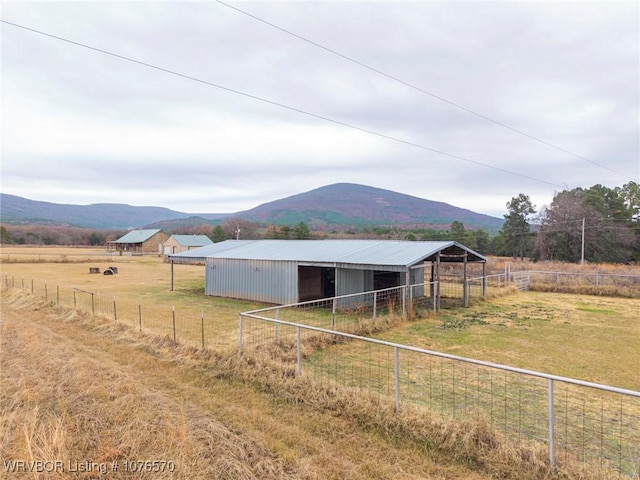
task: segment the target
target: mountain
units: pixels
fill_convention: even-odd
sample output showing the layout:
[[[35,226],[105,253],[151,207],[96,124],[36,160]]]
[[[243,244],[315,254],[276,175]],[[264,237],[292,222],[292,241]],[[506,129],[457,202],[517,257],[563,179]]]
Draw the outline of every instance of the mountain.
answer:
[[[293,225],[303,222],[315,229],[333,229],[337,227],[396,226],[431,228],[448,228],[453,221],[460,221],[467,227],[498,231],[504,220],[450,205],[378,188],[350,183],[338,183],[263,204],[252,209],[232,214],[204,214],[196,215],[158,207],[139,207],[122,204],[112,204],[72,205],[35,201],[12,195],[0,194],[0,219],[5,224],[29,224],[33,223],[77,226],[100,229],[122,229],[148,227],[163,228],[177,228],[194,224],[198,222],[216,224],[228,218],[239,218],[265,224]]]
[[[101,229],[120,229],[139,228],[153,222],[170,219],[179,219],[188,216],[188,214],[160,207],[139,207],[122,204],[112,204],[106,203],[87,205],[72,205],[30,200],[17,196],[6,194],[0,194],[0,218],[3,223],[14,224],[40,224],[65,225]]]
[[[260,205],[250,210],[237,213],[233,216],[248,220],[267,223],[295,225],[300,222],[316,227],[339,225],[360,227],[378,225],[419,226],[426,228],[449,227],[452,222],[456,220],[467,226],[496,231],[500,229],[503,223],[503,219],[477,213],[441,202],[433,201],[374,187],[347,183],[337,183]]]

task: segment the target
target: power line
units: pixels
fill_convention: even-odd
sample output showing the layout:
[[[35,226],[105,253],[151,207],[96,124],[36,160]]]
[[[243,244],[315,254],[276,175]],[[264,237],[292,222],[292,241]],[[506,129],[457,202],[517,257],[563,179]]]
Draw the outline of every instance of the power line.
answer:
[[[635,181],[634,178],[565,149],[494,119],[463,106],[401,79],[339,52],[279,26],[241,9],[219,0],[215,0],[220,4],[234,10],[251,18],[305,42],[315,47],[319,48],[387,78],[402,84],[412,89],[487,121],[547,146],[604,169],[624,177]]]
[[[232,93],[318,119],[355,130],[434,153],[505,173],[553,186],[563,188],[563,186],[558,184],[473,160],[460,156],[388,135],[344,122],[261,97],[182,73],[105,50],[58,36],[8,21],[0,20],[0,22],[9,25],[77,46],[156,70],[223,90]]]

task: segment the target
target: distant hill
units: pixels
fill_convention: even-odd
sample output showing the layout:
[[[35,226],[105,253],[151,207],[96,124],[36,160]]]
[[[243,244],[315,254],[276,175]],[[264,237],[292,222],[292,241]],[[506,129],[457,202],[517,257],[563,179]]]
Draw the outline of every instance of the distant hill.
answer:
[[[265,224],[292,225],[304,222],[314,229],[330,229],[342,227],[391,226],[433,228],[448,228],[453,221],[462,222],[466,227],[497,231],[504,224],[502,219],[466,210],[441,202],[437,202],[374,187],[347,183],[338,183],[263,204],[252,209],[231,214],[191,214],[160,207],[139,207],[122,204],[65,205],[31,200],[9,194],[0,194],[0,221],[9,224],[47,224],[64,225],[103,229],[122,229],[148,227],[172,229],[204,223],[217,224],[228,218],[240,218]]]
[[[248,220],[276,224],[287,224],[292,225],[302,222],[315,227],[339,225],[360,227],[377,225],[420,226],[427,228],[449,227],[452,222],[456,220],[467,226],[493,231],[499,230],[503,223],[503,219],[477,213],[441,202],[433,201],[374,187],[347,183],[337,183],[274,201],[233,215]]]
[[[14,224],[40,224],[65,225],[101,229],[121,229],[140,228],[150,223],[163,220],[185,218],[188,214],[160,207],[139,207],[122,204],[114,204],[106,203],[87,205],[70,205],[30,200],[17,196],[6,194],[0,194],[0,218],[3,223]]]

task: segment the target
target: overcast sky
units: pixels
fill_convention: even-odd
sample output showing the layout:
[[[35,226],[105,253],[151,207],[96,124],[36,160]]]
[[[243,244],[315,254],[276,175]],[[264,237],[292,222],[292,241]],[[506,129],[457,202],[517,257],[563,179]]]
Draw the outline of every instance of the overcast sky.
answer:
[[[231,213],[333,183],[348,182],[373,186],[502,217],[511,198],[525,192],[539,209],[561,190],[601,184],[611,188],[640,180],[640,15],[638,2],[473,1],[375,2],[216,2],[156,1],[54,2],[2,1],[0,19],[86,46],[71,43],[5,23],[0,24],[2,45],[2,192],[37,200],[71,204],[110,203],[160,206],[191,213]]]

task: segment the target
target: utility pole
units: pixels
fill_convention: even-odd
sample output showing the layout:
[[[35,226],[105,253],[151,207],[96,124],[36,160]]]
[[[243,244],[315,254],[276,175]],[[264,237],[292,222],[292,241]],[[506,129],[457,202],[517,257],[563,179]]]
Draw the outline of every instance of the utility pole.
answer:
[[[585,264],[584,263],[584,254],[585,234],[585,217],[583,217],[582,221],[581,240],[581,265]]]

